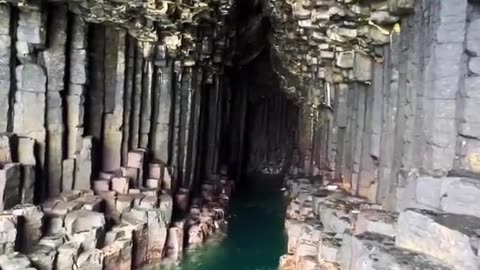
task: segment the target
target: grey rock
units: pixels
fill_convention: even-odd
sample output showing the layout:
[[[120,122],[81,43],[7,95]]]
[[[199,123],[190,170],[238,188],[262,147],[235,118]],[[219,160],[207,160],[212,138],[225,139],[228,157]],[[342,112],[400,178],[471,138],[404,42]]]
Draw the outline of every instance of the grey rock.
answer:
[[[424,210],[412,210],[403,211],[399,216],[398,225],[398,230],[395,242],[396,246],[414,251],[423,253],[442,261],[448,266],[457,269],[478,269],[479,265],[477,260],[476,247],[472,247],[472,238],[478,238],[477,233],[479,229],[480,219],[476,217],[461,215],[435,213]]]
[[[58,251],[56,263],[56,268],[54,269],[61,270],[67,270],[76,269],[74,268],[76,265],[77,261],[80,254],[80,243],[76,242],[71,241],[73,242],[68,242],[58,247]]]
[[[46,41],[46,13],[39,10],[35,11],[21,11],[19,14],[18,26],[17,31],[17,36],[18,40],[25,41],[32,44],[37,45],[43,46]]]
[[[15,253],[11,253],[3,255],[0,255],[0,266],[2,270],[23,270],[28,268],[31,266],[31,262],[29,261],[28,257],[20,253],[16,252]]]
[[[391,13],[400,15],[407,14],[413,12],[415,4],[415,0],[388,0],[389,10]]]
[[[29,91],[33,92],[46,93],[46,83],[47,79],[45,71],[42,67],[36,64],[24,64],[16,67],[17,88],[24,91]]]
[[[469,71],[475,74],[480,76],[480,57],[471,57],[469,61]]]
[[[41,270],[53,270],[55,265],[54,263],[56,258],[57,253],[56,249],[49,246],[38,245],[33,252],[28,255],[29,258],[32,264],[36,269]]]
[[[467,43],[466,44],[468,50],[473,53],[477,56],[480,56],[480,19],[476,19],[472,21],[471,21],[467,28],[467,32],[466,39]]]
[[[24,253],[28,253],[32,251],[34,247],[38,244],[42,235],[43,219],[44,215],[39,206],[37,206],[30,204],[21,204],[23,205],[18,205],[11,209],[11,213],[23,220],[23,226],[17,228],[18,233],[22,235],[22,239],[19,241],[18,250]]]
[[[80,50],[74,49],[70,51],[70,82],[76,84],[86,84],[87,82],[87,67],[88,69],[87,63],[88,65],[87,58],[87,54],[86,50]]]
[[[21,176],[22,180],[21,191],[21,203],[24,204],[33,204],[34,202],[35,191],[36,173],[36,167],[32,165],[23,165],[22,163],[21,167],[22,171]]]
[[[338,67],[345,68],[353,68],[354,64],[354,60],[355,52],[353,51],[343,51],[345,52],[341,52],[337,53],[336,58],[336,64]]]
[[[360,211],[358,215],[355,225],[355,234],[361,234],[366,232],[371,233],[382,234],[390,237],[394,237],[396,233],[396,224],[397,218],[396,214],[381,210],[369,209]]]
[[[372,59],[368,56],[364,55],[360,53],[355,53],[354,66],[354,77],[356,80],[363,81],[371,81],[372,79],[372,68],[373,70]]]
[[[430,270],[442,269],[446,270],[451,269],[438,260],[421,253],[416,253],[408,250],[395,247],[393,239],[385,236],[371,233],[365,233],[353,237],[352,242],[352,262],[351,269],[378,269],[384,267],[387,269],[432,269]]]
[[[21,187],[21,169],[20,164],[16,163],[11,163],[4,165],[0,171],[0,210],[9,209],[13,207],[21,202],[21,193],[20,195]]]
[[[82,146],[80,151],[77,156],[76,161],[76,171],[75,176],[74,189],[83,190],[89,190],[91,187],[92,161],[92,138],[89,136],[83,138],[82,142]]]
[[[376,23],[382,25],[390,25],[395,23],[399,21],[400,18],[391,14],[390,12],[386,11],[378,10],[380,11],[375,11],[371,12],[370,16],[370,20],[371,20]]]
[[[77,264],[79,270],[103,270],[104,260],[104,254],[101,250],[95,249],[93,250],[89,250],[85,251],[80,254],[76,263],[76,266]]]

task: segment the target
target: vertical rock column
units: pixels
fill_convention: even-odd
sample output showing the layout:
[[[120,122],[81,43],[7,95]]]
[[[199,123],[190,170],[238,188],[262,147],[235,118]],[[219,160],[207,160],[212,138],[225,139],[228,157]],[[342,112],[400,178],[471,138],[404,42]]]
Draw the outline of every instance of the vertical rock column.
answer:
[[[49,196],[56,196],[60,193],[62,185],[62,163],[64,152],[64,144],[63,140],[64,132],[63,103],[61,93],[65,88],[64,82],[65,78],[66,54],[67,22],[67,9],[65,5],[61,4],[48,6],[56,11],[50,15],[48,27],[48,38],[49,42],[48,47],[42,54],[48,78],[47,87],[46,103],[47,109],[46,116],[47,138],[47,170],[49,182]]]
[[[9,4],[0,4],[0,132],[6,132],[8,127],[9,111],[10,106],[9,104],[9,100],[11,81],[10,62],[11,64],[11,47],[12,39],[10,35],[10,31],[11,11]]]
[[[18,19],[17,38],[16,46],[17,58],[22,64],[16,67],[15,71],[16,79],[16,89],[14,101],[13,116],[13,132],[21,136],[29,137],[35,140],[38,149],[36,155],[38,161],[38,165],[42,174],[45,173],[46,133],[45,124],[47,76],[45,70],[41,65],[37,64],[37,55],[34,51],[34,48],[44,48],[46,37],[46,19],[44,11],[38,6],[30,6],[28,10],[20,10]],[[47,191],[48,183],[43,183],[39,192],[41,196],[47,196]]]
[[[88,26],[86,22],[78,16],[74,16],[72,22],[72,28],[69,52],[70,56],[69,69],[69,86],[66,98],[67,114],[66,124],[68,129],[67,146],[67,158],[75,160],[75,166],[71,166],[71,162],[63,161],[63,173],[66,177],[64,182],[67,183],[73,182],[69,179],[72,174],[71,170],[74,169],[74,173],[75,177],[72,188],[77,189],[90,189],[91,159],[90,157],[85,156],[85,151],[90,152],[91,146],[91,141],[86,142],[83,137],[84,131],[84,116],[85,88],[88,81],[87,76],[88,72],[87,49]],[[65,190],[70,186],[64,185]]]
[[[122,30],[116,30],[112,31],[106,31],[106,40],[107,44],[111,44],[112,48],[106,50],[105,61],[105,91],[104,108],[105,112],[104,117],[104,126],[102,152],[102,170],[106,172],[113,171],[120,168],[121,164],[122,138],[122,133],[124,102],[124,95],[125,63],[126,33]]]

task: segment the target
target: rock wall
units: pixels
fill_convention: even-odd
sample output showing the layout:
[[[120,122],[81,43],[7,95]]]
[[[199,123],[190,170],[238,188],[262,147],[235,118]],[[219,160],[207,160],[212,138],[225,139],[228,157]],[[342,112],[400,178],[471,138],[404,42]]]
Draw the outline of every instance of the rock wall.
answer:
[[[191,187],[194,179],[212,178],[220,172],[221,134],[230,119],[221,116],[229,107],[217,105],[229,103],[230,84],[225,83],[225,69],[231,55],[228,48],[233,37],[227,35],[229,27],[227,19],[229,3],[217,3],[203,15],[215,17],[215,23],[205,18],[181,24],[178,43],[151,43],[135,38],[122,28],[124,24],[104,25],[90,24],[80,15],[71,12],[74,8],[61,3],[13,3],[0,5],[0,19],[1,53],[0,57],[2,97],[1,132],[35,140],[34,158],[22,162],[16,156],[7,162],[21,162],[25,166],[34,166],[37,180],[37,201],[56,196],[62,191],[90,189],[96,180],[102,180],[102,174],[124,169],[129,171],[137,187],[145,186],[142,168],[130,168],[127,155],[132,151],[144,151],[147,159],[167,165],[174,178],[174,187]],[[199,167],[199,156],[207,156],[211,166]],[[200,134],[208,123],[213,123],[206,133]],[[206,145],[202,142],[217,138]]]
[[[357,3],[353,1],[276,1],[266,5],[266,9],[271,15],[274,32],[272,49],[285,69],[277,69],[277,73],[284,77],[291,94],[303,100],[299,125],[300,147],[303,163],[298,165],[308,174],[322,175],[342,182],[346,189],[392,210],[405,208],[410,195],[409,186],[419,176],[444,177],[458,175],[476,178],[478,176],[475,125],[477,117],[473,111],[477,86],[475,66],[476,57],[478,4],[474,1],[460,0],[456,1],[374,1]],[[287,79],[292,76],[301,79],[297,82]]]

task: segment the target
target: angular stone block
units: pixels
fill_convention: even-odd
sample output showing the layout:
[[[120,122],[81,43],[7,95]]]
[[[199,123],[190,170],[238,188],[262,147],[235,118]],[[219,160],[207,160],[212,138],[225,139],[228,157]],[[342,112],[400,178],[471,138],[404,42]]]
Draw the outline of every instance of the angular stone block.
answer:
[[[18,21],[17,38],[18,40],[25,41],[34,45],[44,46],[46,40],[46,13],[41,11],[40,8],[38,10],[20,11]]]
[[[16,252],[7,254],[3,255],[0,255],[0,268],[3,270],[19,270],[28,269],[31,267],[31,263],[27,256],[23,254]]]
[[[145,155],[145,151],[139,150],[136,150],[128,152],[127,161],[127,167],[130,167],[139,169],[143,168],[143,166]]]
[[[31,138],[25,137],[21,137],[19,138],[18,139],[18,161],[23,165],[30,165],[35,166],[36,164],[35,153],[34,148],[35,150],[35,140]]]
[[[394,246],[394,241],[392,238],[381,235],[369,233],[365,233],[353,237],[352,244],[352,262],[351,269],[376,269],[384,267],[388,267],[390,269],[428,269],[432,270],[437,269],[442,269],[446,270],[450,268],[445,265],[440,261],[422,253],[417,253],[404,249],[399,248]]]
[[[0,254],[5,254],[14,252],[15,248],[15,243],[17,235],[17,217],[11,214],[0,214]]]
[[[44,93],[46,92],[46,85],[47,79],[45,71],[40,65],[34,64],[24,64],[16,67],[15,72],[16,70],[17,87],[19,90],[24,91]]]
[[[68,191],[73,189],[75,180],[76,168],[76,160],[74,159],[64,159],[62,163],[62,191]]]
[[[87,210],[79,210],[68,213],[65,218],[65,225],[66,233],[70,235],[81,232],[85,232],[93,230],[99,228],[103,229],[105,225],[105,216],[101,213],[95,212]]]
[[[22,226],[17,227],[18,234],[22,236],[18,243],[18,250],[22,252],[27,253],[31,252],[33,248],[37,245],[42,235],[43,219],[44,215],[39,206],[28,204],[18,205],[11,209],[11,213],[16,216],[20,220],[22,221]]]
[[[57,253],[56,249],[49,246],[44,246],[40,245],[35,248],[33,252],[28,255],[33,267],[40,270],[52,270],[54,269]]]
[[[120,194],[128,194],[129,188],[129,179],[125,177],[114,177],[111,182],[112,190]]]
[[[4,165],[0,171],[0,210],[9,209],[13,207],[21,202],[21,167],[19,163],[11,163]]]
[[[479,267],[477,256],[477,247],[472,246],[475,242],[470,239],[478,237],[477,233],[480,228],[480,219],[476,217],[462,215],[433,213],[426,210],[415,210],[411,209],[401,213],[398,220],[398,231],[396,237],[396,246],[429,255],[442,261],[448,266],[457,269],[478,269]]]
[[[365,232],[380,234],[382,234],[390,237],[394,237],[396,233],[396,227],[397,215],[393,213],[381,210],[367,209],[369,210],[363,210],[359,213],[356,221],[355,226],[354,234],[361,234]]]
[[[83,190],[89,190],[91,187],[90,180],[91,182],[92,166],[92,136],[88,136],[83,138],[82,142],[82,146],[80,151],[76,157],[76,171],[75,178],[74,189]]]
[[[75,269],[78,258],[80,254],[81,249],[80,247],[80,243],[71,241],[64,244],[58,247],[58,251],[56,263],[55,262],[56,268],[54,269],[61,270],[68,270]]]
[[[76,263],[78,267],[78,270],[103,270],[104,262],[104,254],[101,250],[95,249],[93,250],[89,250],[84,252],[80,254]]]

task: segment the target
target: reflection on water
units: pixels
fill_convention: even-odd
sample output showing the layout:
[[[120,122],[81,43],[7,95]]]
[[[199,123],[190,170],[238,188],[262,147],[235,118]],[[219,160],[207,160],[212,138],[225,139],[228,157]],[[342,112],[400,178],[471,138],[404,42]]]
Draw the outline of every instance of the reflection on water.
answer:
[[[277,270],[279,257],[285,252],[286,246],[284,231],[284,213],[281,178],[269,176],[256,176],[250,178],[246,186],[239,192],[233,198],[229,213],[230,213],[227,235],[220,236],[210,240],[203,248],[187,255],[178,270]]]

